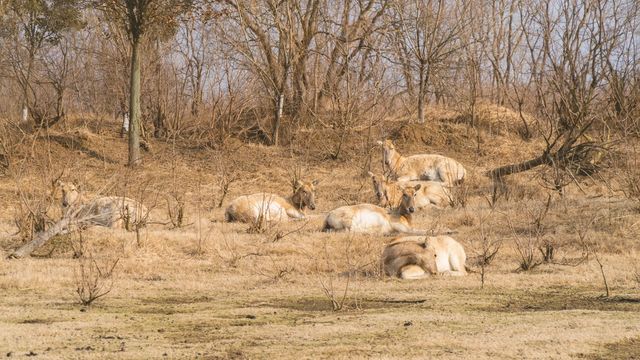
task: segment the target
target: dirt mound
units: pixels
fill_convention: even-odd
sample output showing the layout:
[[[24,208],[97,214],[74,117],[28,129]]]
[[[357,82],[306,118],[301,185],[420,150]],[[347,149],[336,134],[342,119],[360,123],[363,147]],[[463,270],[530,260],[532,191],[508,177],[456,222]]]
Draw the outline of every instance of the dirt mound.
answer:
[[[473,139],[471,138],[472,134],[466,130],[466,125],[449,122],[431,122],[424,124],[406,123],[391,131],[391,138],[410,147],[422,147],[427,146],[436,149],[452,149],[462,150],[471,146]]]
[[[503,135],[504,136],[516,134],[525,139],[530,139],[533,135],[533,131],[532,126],[535,120],[532,116],[526,113],[520,113],[499,105],[482,103],[476,107],[476,114],[475,125],[485,130],[491,134]],[[455,121],[473,125],[472,115],[468,112],[459,114]]]

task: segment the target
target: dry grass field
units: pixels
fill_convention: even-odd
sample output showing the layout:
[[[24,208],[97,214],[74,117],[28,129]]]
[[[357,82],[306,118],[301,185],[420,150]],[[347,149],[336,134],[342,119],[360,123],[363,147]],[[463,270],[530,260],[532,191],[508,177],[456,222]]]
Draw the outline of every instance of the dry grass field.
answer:
[[[144,168],[133,173],[123,166],[127,143],[117,136],[115,124],[81,119],[33,138],[17,147],[11,169],[0,178],[0,253],[0,356],[9,358],[202,359],[306,358],[455,359],[640,359],[640,203],[623,195],[622,170],[616,166],[567,186],[563,197],[547,189],[538,170],[513,176],[508,181],[508,192],[492,204],[490,182],[482,173],[492,167],[529,158],[541,145],[522,140],[501,111],[499,120],[482,122],[480,133],[454,116],[442,116],[425,126],[407,125],[401,120],[391,121],[385,129],[375,129],[369,140],[361,133],[351,134],[342,159],[328,159],[329,137],[320,131],[301,132],[304,145],[274,148],[231,140],[223,147],[195,142],[157,142],[146,156]],[[469,169],[469,179],[455,193],[456,207],[423,211],[414,217],[414,227],[436,231],[455,230],[454,237],[465,246],[473,272],[465,277],[435,276],[424,280],[402,281],[381,275],[378,260],[383,248],[393,237],[321,233],[323,214],[338,206],[375,200],[366,170],[381,171],[381,150],[371,144],[381,137],[392,137],[404,154],[431,152],[455,157]],[[18,225],[24,224],[25,207],[58,202],[50,182],[65,168],[63,178],[80,182],[87,193],[130,196],[151,207],[151,223],[138,233],[96,227],[54,238],[30,258],[10,261],[5,257],[23,242]],[[316,198],[318,208],[305,220],[250,230],[248,224],[224,223],[224,208],[235,196],[261,191],[289,195],[294,171],[301,170],[304,178],[320,178]],[[118,260],[111,276],[100,280],[112,290],[89,306],[80,305],[76,289],[88,257],[104,269]],[[535,264],[545,243],[554,244],[555,260],[520,271],[522,253],[530,250]],[[486,269],[483,287],[477,259],[484,243],[503,244]],[[61,215],[53,204],[47,209],[51,220]],[[181,203],[184,216],[182,224],[175,224]],[[222,199],[222,189],[229,179],[228,194]],[[611,293],[605,297],[604,274]]]

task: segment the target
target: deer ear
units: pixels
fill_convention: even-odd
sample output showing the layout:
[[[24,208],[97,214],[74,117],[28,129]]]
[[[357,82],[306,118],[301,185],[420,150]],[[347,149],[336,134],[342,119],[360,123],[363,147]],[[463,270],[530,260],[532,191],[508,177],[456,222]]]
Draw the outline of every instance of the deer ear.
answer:
[[[56,187],[60,187],[64,186],[64,182],[58,179],[57,178],[54,182],[53,180],[53,185]]]
[[[320,182],[320,180],[319,179],[315,179],[312,181],[312,185],[315,186],[317,186]]]
[[[370,171],[367,172],[367,173],[371,178],[375,178],[375,174],[374,174]]]
[[[375,142],[377,143],[375,144],[380,145],[384,145],[384,142],[379,140]]]
[[[296,190],[303,186],[303,185],[302,181],[298,180],[297,180],[295,181],[294,181],[293,185],[295,190]]]
[[[417,184],[414,188],[414,190],[418,191],[421,187],[422,185],[421,184]]]

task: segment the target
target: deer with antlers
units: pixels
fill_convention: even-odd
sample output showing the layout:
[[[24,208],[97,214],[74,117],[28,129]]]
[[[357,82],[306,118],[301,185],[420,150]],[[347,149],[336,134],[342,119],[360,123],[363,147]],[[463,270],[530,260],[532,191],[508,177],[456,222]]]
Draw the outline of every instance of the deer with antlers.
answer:
[[[412,214],[415,210],[415,198],[421,185],[419,184],[415,186],[403,189],[401,201],[398,207],[394,209],[390,212],[383,208],[372,204],[361,204],[349,206],[343,206],[329,212],[325,219],[323,231],[347,231],[361,233],[370,233],[383,235],[395,233],[426,234],[424,230],[418,230],[411,227]]]
[[[258,222],[262,220],[269,222],[276,221],[287,221],[291,219],[304,219],[306,207],[314,211],[316,207],[315,198],[316,186],[320,180],[304,181],[295,177],[292,182],[293,188],[293,193],[288,199],[275,194],[261,192],[249,195],[244,195],[234,199],[226,209],[225,214],[225,221],[230,222],[237,221],[241,222],[254,223]]]

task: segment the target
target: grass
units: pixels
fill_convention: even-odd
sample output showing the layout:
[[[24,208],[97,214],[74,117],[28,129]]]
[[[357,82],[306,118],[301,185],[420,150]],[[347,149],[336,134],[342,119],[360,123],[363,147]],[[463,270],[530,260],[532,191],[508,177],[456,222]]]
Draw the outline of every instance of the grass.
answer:
[[[163,198],[169,190],[185,195],[185,227],[171,230],[164,203],[151,210],[156,222],[143,229],[139,246],[134,233],[96,228],[83,232],[84,250],[98,257],[120,257],[112,292],[89,307],[80,306],[75,293],[73,248],[74,236],[58,237],[37,253],[46,257],[0,261],[0,356],[50,358],[148,359],[152,358],[265,359],[321,358],[566,359],[637,358],[640,338],[640,292],[632,274],[639,257],[640,216],[636,204],[594,181],[584,181],[582,190],[570,185],[565,199],[555,198],[544,225],[546,238],[558,244],[557,262],[582,256],[576,230],[589,226],[588,242],[599,251],[613,294],[605,299],[599,267],[590,259],[574,266],[544,264],[528,272],[516,272],[518,261],[513,238],[531,234],[531,220],[526,210],[537,209],[547,196],[533,174],[520,174],[509,179],[510,193],[491,210],[486,198],[490,184],[481,175],[485,169],[535,150],[535,143],[521,142],[515,134],[505,144],[486,148],[486,155],[475,154],[476,144],[461,147],[445,146],[445,137],[423,128],[414,140],[399,144],[407,154],[431,149],[459,158],[471,168],[466,206],[424,212],[415,216],[415,227],[426,229],[441,227],[457,230],[456,237],[472,257],[481,220],[489,236],[504,240],[504,246],[488,269],[485,288],[481,290],[479,273],[463,277],[437,277],[416,281],[402,281],[381,276],[377,260],[389,237],[319,233],[324,213],[348,202],[370,202],[373,196],[356,144],[349,148],[350,160],[327,161],[319,154],[245,144],[235,157],[232,161],[242,180],[233,183],[225,203],[240,195],[262,190],[282,194],[290,192],[289,170],[303,162],[309,177],[321,179],[316,199],[318,206],[304,227],[298,222],[271,227],[258,234],[247,233],[248,225],[222,223],[224,208],[217,207],[219,180],[209,151],[184,147],[177,150],[164,143],[154,144],[154,154],[147,155],[145,167],[134,176],[103,158],[125,159],[126,144],[114,134],[84,137],[81,152],[72,152],[75,142],[52,142],[50,147],[33,147],[33,151],[50,151],[27,165],[17,165],[20,176],[0,178],[0,199],[11,205],[0,210],[0,248],[6,253],[21,242],[8,234],[15,233],[16,185],[35,197],[47,192],[46,168],[64,167],[92,193],[111,183],[108,194],[125,191],[122,179],[130,179],[128,194],[135,194],[138,184],[147,184],[146,204]],[[335,312],[320,283],[331,281],[338,296],[349,282],[344,310]],[[468,125],[455,123],[436,126],[457,129]],[[203,216],[196,217],[196,203]],[[462,134],[452,141],[464,141]]]
[[[618,342],[607,344],[601,349],[598,352],[590,354],[579,354],[579,358],[596,360],[613,359],[640,359],[640,338],[637,337],[633,338],[624,339]]]
[[[131,358],[178,357],[232,358],[242,355],[249,358],[340,357],[347,356],[414,357],[533,358],[577,356],[581,354],[598,354],[606,344],[637,336],[640,330],[640,302],[598,299],[598,291],[583,283],[575,288],[562,287],[563,275],[527,274],[530,290],[521,290],[516,282],[509,283],[509,277],[520,276],[509,272],[494,274],[493,283],[506,282],[500,286],[494,285],[481,290],[473,276],[461,279],[437,278],[420,282],[405,282],[381,279],[365,279],[361,285],[362,306],[360,310],[332,311],[330,302],[322,296],[312,276],[295,276],[291,281],[268,285],[254,276],[224,272],[208,276],[203,272],[194,276],[205,263],[191,263],[173,279],[167,273],[167,280],[121,279],[113,295],[89,308],[81,308],[70,295],[68,280],[58,279],[49,288],[15,289],[3,292],[0,320],[5,330],[0,337],[2,348],[19,355],[32,352],[51,357],[78,357],[85,353],[104,358]],[[57,260],[38,260],[46,265],[29,271],[33,277],[46,276],[47,263]],[[12,262],[7,266],[11,269],[26,271],[22,263]],[[136,258],[127,259],[127,266],[135,266]],[[28,312],[20,311],[27,305]]]

